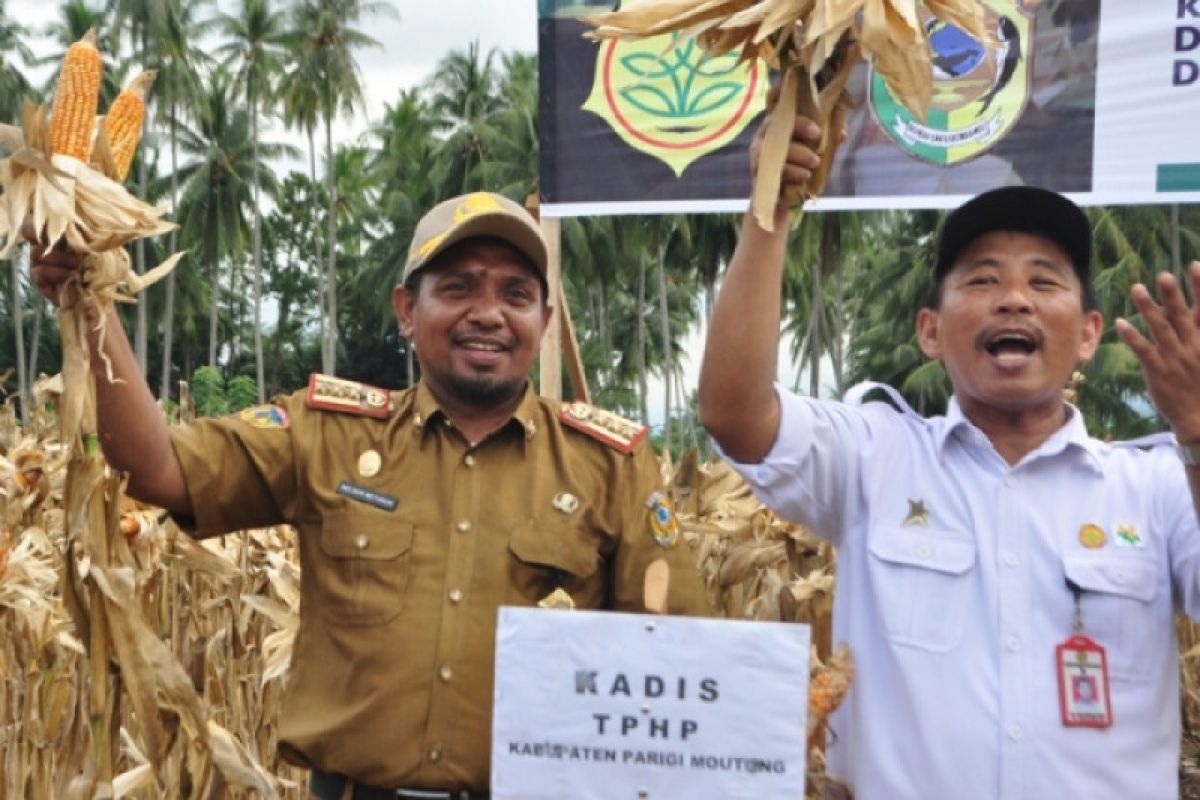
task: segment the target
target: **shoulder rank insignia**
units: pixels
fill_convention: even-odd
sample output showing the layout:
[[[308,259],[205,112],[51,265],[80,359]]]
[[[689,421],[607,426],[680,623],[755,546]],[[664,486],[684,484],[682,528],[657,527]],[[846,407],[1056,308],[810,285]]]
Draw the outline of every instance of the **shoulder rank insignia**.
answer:
[[[239,418],[245,422],[256,428],[287,428],[290,424],[290,419],[285,409],[279,406],[267,404],[246,408],[239,412]]]
[[[391,414],[391,399],[389,390],[316,373],[311,373],[307,396],[307,405],[311,408],[323,409],[373,417],[386,420]]]
[[[648,428],[633,422],[617,415],[582,402],[574,402],[565,404],[559,418],[563,423],[584,432],[624,453],[631,453],[648,433]]]

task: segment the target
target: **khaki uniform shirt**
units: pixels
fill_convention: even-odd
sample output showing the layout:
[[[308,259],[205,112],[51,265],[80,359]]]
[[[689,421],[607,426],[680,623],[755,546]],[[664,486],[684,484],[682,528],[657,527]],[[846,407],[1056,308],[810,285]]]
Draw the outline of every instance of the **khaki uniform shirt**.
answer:
[[[665,556],[671,567],[669,612],[701,615],[712,613],[687,544],[664,548],[655,537],[650,518],[661,480],[656,457],[644,442],[629,454],[560,422],[560,405],[529,390],[507,424],[473,447],[445,416],[424,384],[393,395],[393,411],[386,420],[307,407],[303,391],[233,416],[173,429],[172,439],[186,476],[199,536],[285,522],[297,527],[302,568],[302,608],[280,724],[280,749],[290,761],[378,786],[447,789],[488,787],[495,637],[498,605],[531,606],[561,586],[580,608],[643,609],[643,578],[648,563]]]

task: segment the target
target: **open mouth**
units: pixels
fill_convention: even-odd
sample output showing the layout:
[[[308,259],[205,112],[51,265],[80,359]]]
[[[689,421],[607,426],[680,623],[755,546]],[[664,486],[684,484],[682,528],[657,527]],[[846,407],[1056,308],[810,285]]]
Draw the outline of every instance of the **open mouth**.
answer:
[[[994,336],[986,342],[984,346],[987,352],[994,356],[1029,356],[1037,350],[1039,343],[1032,334],[1024,333],[1004,332]]]

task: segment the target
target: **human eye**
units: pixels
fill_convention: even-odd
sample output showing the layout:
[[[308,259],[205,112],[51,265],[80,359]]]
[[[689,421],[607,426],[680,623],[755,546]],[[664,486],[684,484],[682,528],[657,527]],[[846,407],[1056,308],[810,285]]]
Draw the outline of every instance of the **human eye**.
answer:
[[[505,296],[509,302],[515,305],[528,305],[534,302],[535,297],[531,287],[523,284],[516,284],[508,286],[505,292]]]
[[[451,297],[458,297],[467,294],[469,290],[469,286],[466,280],[460,277],[447,277],[438,282],[437,289],[439,294]]]
[[[1049,274],[1036,275],[1031,279],[1031,283],[1034,288],[1046,290],[1059,288],[1065,285],[1057,276]]]

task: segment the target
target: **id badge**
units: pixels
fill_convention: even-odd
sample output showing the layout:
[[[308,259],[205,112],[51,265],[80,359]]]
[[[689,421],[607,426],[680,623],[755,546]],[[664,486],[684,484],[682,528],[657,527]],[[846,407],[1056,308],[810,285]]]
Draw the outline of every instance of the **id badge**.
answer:
[[[1063,725],[1067,727],[1082,727],[1105,728],[1110,727],[1113,721],[1109,688],[1109,680],[1105,650],[1102,646],[1085,636],[1077,634],[1072,636],[1056,647],[1056,658],[1060,706]]]

